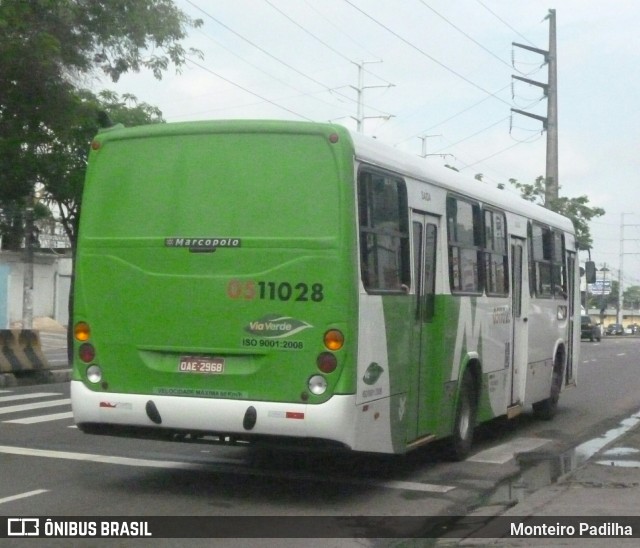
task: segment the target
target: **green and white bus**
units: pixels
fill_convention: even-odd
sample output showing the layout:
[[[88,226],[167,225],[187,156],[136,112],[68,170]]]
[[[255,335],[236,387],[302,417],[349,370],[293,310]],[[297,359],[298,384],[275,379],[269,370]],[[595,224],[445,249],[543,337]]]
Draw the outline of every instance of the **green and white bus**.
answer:
[[[454,456],[461,459],[470,451],[475,424],[500,416],[513,417],[532,404],[534,413],[548,419],[555,413],[560,392],[576,382],[580,333],[579,279],[576,240],[571,221],[507,191],[497,189],[332,124],[243,120],[167,124],[103,131],[93,141],[82,205],[75,278],[72,404],[76,425],[86,433],[188,441],[292,443],[312,447],[328,444],[363,452],[402,453],[437,438],[451,438]]]

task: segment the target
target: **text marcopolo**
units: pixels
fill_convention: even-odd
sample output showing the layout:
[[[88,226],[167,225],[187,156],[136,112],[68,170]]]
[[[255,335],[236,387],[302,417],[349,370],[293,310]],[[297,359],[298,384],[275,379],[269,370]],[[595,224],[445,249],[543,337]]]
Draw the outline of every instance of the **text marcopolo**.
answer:
[[[236,248],[241,246],[241,239],[228,237],[202,237],[192,238],[174,237],[174,238],[165,238],[165,247],[172,247],[196,249],[214,249],[220,247]]]

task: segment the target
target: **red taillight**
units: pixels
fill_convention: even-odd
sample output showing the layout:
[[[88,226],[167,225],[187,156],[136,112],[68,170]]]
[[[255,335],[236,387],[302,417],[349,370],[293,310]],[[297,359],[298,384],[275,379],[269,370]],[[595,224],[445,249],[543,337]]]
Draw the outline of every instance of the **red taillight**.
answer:
[[[78,353],[79,357],[83,362],[88,363],[92,362],[94,359],[96,354],[95,349],[93,345],[89,343],[83,343],[79,348]]]
[[[319,354],[317,360],[317,366],[320,371],[324,373],[331,373],[336,369],[337,365],[337,358],[332,354],[328,352],[324,352]]]

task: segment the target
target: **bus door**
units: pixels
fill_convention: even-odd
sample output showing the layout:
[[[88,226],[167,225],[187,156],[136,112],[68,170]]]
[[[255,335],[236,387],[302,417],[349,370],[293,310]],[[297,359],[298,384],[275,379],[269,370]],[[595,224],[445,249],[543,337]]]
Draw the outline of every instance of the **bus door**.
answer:
[[[528,325],[529,293],[527,248],[526,240],[511,236],[511,258],[512,318],[513,325],[511,370],[510,381],[510,407],[523,404],[525,390],[528,355]]]
[[[413,210],[412,215],[413,274],[415,293],[415,306],[412,314],[413,318],[411,361],[413,365],[409,380],[407,436],[407,441],[410,442],[428,435],[433,431],[436,405],[434,398],[437,393],[433,385],[438,365],[430,362],[429,356],[437,342],[434,325],[435,302],[436,260],[439,221],[437,217]]]

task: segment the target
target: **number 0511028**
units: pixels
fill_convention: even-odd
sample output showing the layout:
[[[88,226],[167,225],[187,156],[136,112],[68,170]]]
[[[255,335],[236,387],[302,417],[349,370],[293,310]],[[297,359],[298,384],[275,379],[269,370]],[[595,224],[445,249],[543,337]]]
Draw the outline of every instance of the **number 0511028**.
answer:
[[[232,299],[238,299],[251,300],[255,299],[285,301],[308,302],[313,302],[317,303],[324,301],[324,286],[320,283],[308,283],[304,282],[292,283],[288,282],[254,281],[253,280],[245,281],[234,279],[229,282],[227,286],[227,296]]]

